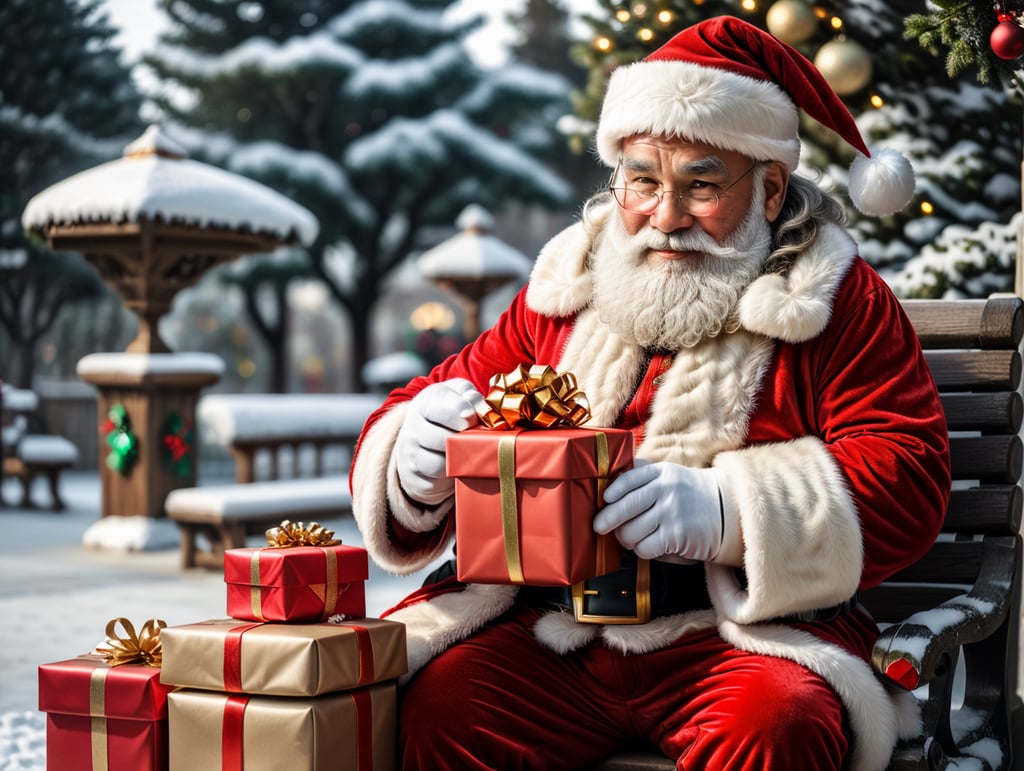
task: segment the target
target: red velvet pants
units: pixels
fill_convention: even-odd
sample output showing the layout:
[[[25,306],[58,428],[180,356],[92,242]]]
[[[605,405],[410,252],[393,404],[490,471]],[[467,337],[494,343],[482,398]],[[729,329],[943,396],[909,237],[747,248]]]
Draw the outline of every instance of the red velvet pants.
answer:
[[[506,617],[435,658],[412,679],[402,694],[400,726],[404,770],[532,769],[538,771],[584,768],[618,751],[639,745],[657,746],[682,769],[701,771],[749,770],[820,771],[840,768],[849,746],[841,701],[821,677],[791,661],[737,651],[711,630],[687,635],[667,648],[641,655],[623,655],[597,642],[569,655],[558,655],[536,642],[531,631],[536,612],[522,611]]]

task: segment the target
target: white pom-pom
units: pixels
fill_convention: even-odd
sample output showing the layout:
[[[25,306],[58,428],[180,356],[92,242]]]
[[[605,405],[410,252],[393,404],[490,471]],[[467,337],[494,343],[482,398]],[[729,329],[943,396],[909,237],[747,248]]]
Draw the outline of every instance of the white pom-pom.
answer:
[[[848,187],[851,199],[859,211],[870,216],[886,216],[901,210],[912,199],[915,183],[914,172],[908,159],[895,150],[884,149],[874,153],[870,158],[859,154],[850,168]]]

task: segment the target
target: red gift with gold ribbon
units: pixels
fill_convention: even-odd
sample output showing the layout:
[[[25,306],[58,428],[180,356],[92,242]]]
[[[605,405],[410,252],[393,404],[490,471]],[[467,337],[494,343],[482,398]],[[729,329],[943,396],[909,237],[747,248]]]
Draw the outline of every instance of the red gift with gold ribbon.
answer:
[[[286,769],[290,771],[391,771],[396,768],[397,708],[396,684],[392,681],[350,691],[306,698],[241,695],[184,689],[176,691],[169,696],[170,771],[242,771],[258,769]]]
[[[46,729],[47,768],[65,771],[114,771],[121,768],[142,771],[164,771],[168,763],[167,695],[174,688],[160,683],[159,654],[159,621],[147,621],[139,635],[125,619],[114,619],[108,626],[109,654],[91,654],[39,666],[38,672],[39,710],[47,714]],[[115,623],[125,623],[125,633],[113,633]]]
[[[406,637],[404,624],[381,619],[362,619],[345,623],[287,624],[244,622],[233,619],[219,619],[169,627],[163,632],[164,656],[161,677],[164,684],[190,688],[238,693],[296,697],[315,696],[331,692],[363,687],[376,682],[397,678],[407,671]]]
[[[316,523],[309,524],[285,522],[267,532],[269,547],[228,549],[225,553],[224,570],[227,593],[227,616],[244,620],[282,622],[310,622],[323,621],[338,613],[349,619],[365,617],[365,582],[368,577],[368,556],[365,549],[341,544],[333,538],[333,532]]]
[[[486,400],[490,408],[481,418],[486,427],[467,430],[447,439],[447,475],[455,479],[455,512],[457,577],[466,582],[567,586],[619,568],[620,550],[613,536],[597,536],[591,523],[602,502],[603,489],[613,477],[633,465],[633,437],[631,431],[610,428],[596,429],[578,427],[589,418],[589,409],[570,372],[560,375],[549,367],[532,366],[493,378]]]

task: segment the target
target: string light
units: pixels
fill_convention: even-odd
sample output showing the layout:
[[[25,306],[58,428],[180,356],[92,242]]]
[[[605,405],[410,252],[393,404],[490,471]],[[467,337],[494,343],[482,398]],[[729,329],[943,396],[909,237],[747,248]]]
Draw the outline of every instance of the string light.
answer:
[[[654,35],[653,31],[648,28],[642,28],[638,31],[637,35],[639,39],[645,42],[648,42],[653,39]]]
[[[921,202],[920,207],[920,211],[925,215],[933,215],[935,210],[933,204],[929,201],[926,200]]]
[[[741,3],[743,9],[749,12],[757,11],[757,4],[756,0],[743,0],[742,5]]]
[[[648,10],[647,6],[643,3],[638,3],[633,6],[633,14],[636,16],[641,17],[645,16]]]
[[[842,19],[837,16],[833,16],[830,20],[830,24],[834,31],[838,31],[842,29],[843,25]]]
[[[612,47],[612,41],[607,37],[602,37],[597,38],[594,42],[594,47],[600,51],[605,52],[610,51]]]
[[[877,94],[873,94],[870,98],[870,104],[877,109],[879,109],[884,106],[884,101],[881,96]]]
[[[621,9],[616,12],[616,19],[621,23],[625,24],[630,20],[631,16],[630,12],[625,9]]]
[[[662,24],[670,24],[673,20],[674,17],[672,12],[668,10],[661,10],[657,16],[657,20]]]

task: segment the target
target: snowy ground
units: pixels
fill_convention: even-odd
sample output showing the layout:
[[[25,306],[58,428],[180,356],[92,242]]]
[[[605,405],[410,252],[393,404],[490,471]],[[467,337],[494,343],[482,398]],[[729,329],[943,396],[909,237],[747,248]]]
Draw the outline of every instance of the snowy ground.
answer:
[[[162,618],[170,625],[226,616],[223,576],[217,571],[179,569],[177,549],[140,554],[89,550],[81,545],[82,533],[99,518],[100,492],[97,473],[73,472],[62,476],[62,492],[69,509],[61,512],[0,507],[0,685],[0,771],[45,771],[45,716],[37,711],[37,668],[39,664],[66,659],[85,653],[102,641],[108,619],[124,616],[138,626],[148,618]],[[370,616],[377,615],[422,581],[422,575],[398,579],[372,567],[367,588],[367,609]],[[350,519],[323,521],[347,544],[359,545],[362,541]],[[9,479],[2,488],[6,502],[18,500],[16,483]],[[37,494],[41,499],[45,493],[41,480]],[[204,480],[205,485],[229,480]]]

